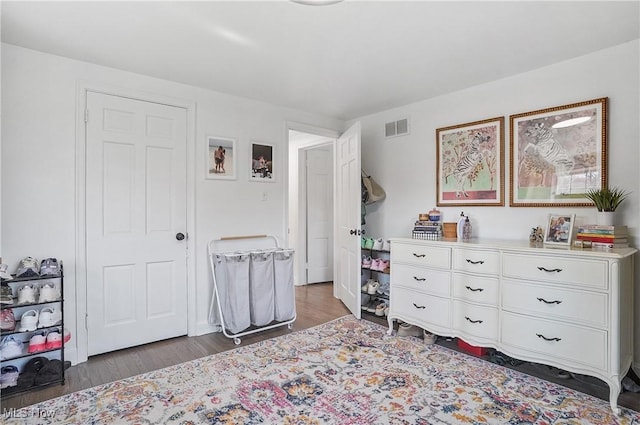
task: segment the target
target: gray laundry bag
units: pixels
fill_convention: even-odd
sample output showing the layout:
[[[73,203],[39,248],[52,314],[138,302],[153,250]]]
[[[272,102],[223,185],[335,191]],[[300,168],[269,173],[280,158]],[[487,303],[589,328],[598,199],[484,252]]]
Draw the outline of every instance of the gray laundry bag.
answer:
[[[225,254],[214,254],[214,264],[216,283],[221,311],[224,321],[224,327],[233,334],[238,333],[249,327],[251,323],[250,318],[249,295],[249,281],[250,253],[223,253]],[[216,322],[220,323],[217,319]]]
[[[250,320],[252,325],[259,326],[263,326],[267,325],[274,320],[274,275],[273,250],[263,250],[250,252],[249,288],[250,310]]]
[[[280,321],[286,321],[295,317],[295,296],[293,278],[293,262],[294,250],[290,249],[283,249],[275,251],[273,256],[274,260],[274,280],[275,320]]]

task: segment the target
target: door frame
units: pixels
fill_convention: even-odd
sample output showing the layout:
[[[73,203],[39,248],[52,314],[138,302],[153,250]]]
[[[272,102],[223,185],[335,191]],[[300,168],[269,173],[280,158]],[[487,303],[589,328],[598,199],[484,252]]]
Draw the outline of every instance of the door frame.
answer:
[[[187,253],[186,264],[187,296],[187,331],[189,336],[196,335],[197,318],[196,314],[195,249],[195,145],[196,102],[125,88],[84,81],[79,81],[76,86],[76,123],[75,196],[75,271],[76,326],[74,338],[76,342],[76,351],[71,347],[65,349],[65,357],[74,364],[88,361],[87,298],[86,220],[86,148],[87,138],[85,121],[86,99],[87,92],[93,92],[166,105],[185,109],[187,118],[186,151],[186,202],[187,236],[186,245]]]
[[[305,155],[305,151],[312,148],[324,145],[329,145],[331,149],[331,159],[334,170],[334,185],[333,189],[334,207],[332,213],[335,217],[335,143],[341,132],[333,130],[295,122],[286,122],[286,135],[287,145],[290,151],[295,149],[295,152],[289,152],[289,158],[294,154],[298,160],[298,165],[296,170],[291,170],[291,173],[295,173],[297,185],[297,203],[296,207],[297,215],[295,218],[291,217],[289,189],[292,175],[287,182],[286,201],[287,212],[286,217],[287,241],[289,246],[296,249],[296,254],[294,258],[295,264],[295,269],[294,276],[297,277],[296,285],[307,285],[305,261],[307,255],[306,248],[306,215],[303,221],[299,218],[302,216],[301,212],[306,212],[306,196],[299,196],[303,190],[302,185],[305,181],[305,177],[300,177],[306,172],[304,165],[301,160]],[[318,141],[292,146],[288,136],[290,130],[311,134],[332,139],[331,141]],[[290,228],[293,225],[295,229]],[[334,286],[334,295],[336,294]]]

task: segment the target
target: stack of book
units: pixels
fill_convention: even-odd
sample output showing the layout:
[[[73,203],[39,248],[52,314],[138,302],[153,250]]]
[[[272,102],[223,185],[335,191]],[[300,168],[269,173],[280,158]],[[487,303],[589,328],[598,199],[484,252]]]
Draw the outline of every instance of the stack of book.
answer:
[[[629,247],[627,226],[621,225],[602,225],[589,224],[579,226],[575,244],[584,248],[605,249],[624,248]]]
[[[414,227],[412,234],[412,239],[433,240],[438,240],[442,239],[442,224],[439,222],[419,220],[415,222]]]

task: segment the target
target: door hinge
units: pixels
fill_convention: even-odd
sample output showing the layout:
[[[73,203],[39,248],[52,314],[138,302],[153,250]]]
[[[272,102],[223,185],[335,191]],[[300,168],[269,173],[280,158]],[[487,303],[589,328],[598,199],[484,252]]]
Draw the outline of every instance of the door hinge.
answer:
[[[85,316],[85,328],[88,332],[88,313],[86,313]]]
[[[88,123],[89,119],[89,110],[87,109],[85,109],[84,118],[85,123]]]

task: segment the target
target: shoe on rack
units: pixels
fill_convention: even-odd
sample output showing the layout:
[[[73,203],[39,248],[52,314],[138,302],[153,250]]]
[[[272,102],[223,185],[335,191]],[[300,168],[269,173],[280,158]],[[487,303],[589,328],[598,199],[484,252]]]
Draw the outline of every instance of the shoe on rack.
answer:
[[[368,305],[371,301],[371,297],[367,294],[361,294],[361,310],[366,310]]]
[[[388,303],[385,299],[384,301],[382,301],[377,304],[375,312],[376,316],[381,316],[381,317],[385,315],[385,310],[389,311],[388,310]]]
[[[48,333],[46,337],[45,348],[47,350],[62,348],[63,344],[62,337],[60,330],[52,330]]]
[[[20,320],[20,324],[17,330],[21,332],[26,332],[35,331],[38,327],[39,312],[36,310],[28,310],[22,314]]]
[[[12,358],[17,357],[23,354],[23,349],[22,342],[18,340],[15,336],[11,335],[2,339],[0,343],[0,360],[4,360]]]
[[[68,343],[71,339],[71,334],[69,330],[65,327],[63,330],[63,344],[64,344]]]
[[[34,357],[27,362],[24,366],[19,376],[17,381],[18,387],[25,389],[31,387],[35,385],[35,378],[37,374],[50,360],[45,357]]]
[[[404,323],[400,324],[397,332],[397,336],[411,336],[418,337],[423,334],[422,333],[422,329],[416,326],[407,323]]]
[[[34,382],[35,385],[43,385],[61,380],[64,372],[62,361],[58,359],[52,359],[43,366],[43,367],[39,369],[35,375]]]
[[[16,321],[14,314],[13,309],[9,308],[1,311],[0,314],[0,331],[6,332],[15,330]]]
[[[38,277],[39,275],[40,266],[36,258],[30,257],[26,257],[19,262],[18,268],[16,274],[16,278],[31,277]]]
[[[390,242],[389,240],[385,240],[383,241],[382,250],[385,251],[389,251],[391,250],[390,246]]]
[[[378,271],[379,262],[380,260],[376,258],[374,258],[373,260],[372,258],[370,269],[376,271]]]
[[[363,256],[362,259],[362,266],[360,266],[364,269],[370,269],[373,261],[371,257],[369,256]]]
[[[377,293],[383,295],[389,296],[390,294],[390,285],[389,281],[380,281],[380,284],[377,290]]]
[[[37,328],[41,328],[54,326],[60,324],[62,320],[62,313],[55,307],[46,307],[40,310]]]
[[[60,291],[56,287],[53,283],[46,282],[40,289],[39,294],[39,303],[58,301],[61,297]]]
[[[371,299],[370,304],[369,302],[366,309],[368,312],[375,313],[378,302],[376,299]]]
[[[59,276],[60,272],[60,267],[56,258],[48,258],[41,261],[40,266],[40,277],[49,276]]]
[[[373,238],[365,238],[365,242],[364,247],[365,249],[369,249],[369,250],[373,248],[374,241]]]
[[[41,332],[33,335],[30,340],[28,349],[28,353],[34,353],[46,350],[46,337],[44,333],[45,332]]]
[[[5,264],[0,264],[0,279],[3,280],[9,280],[13,279],[12,275],[8,272],[8,266]]]
[[[17,386],[17,382],[19,374],[19,371],[17,367],[13,365],[9,365],[1,368],[0,371],[0,389],[2,389],[10,387]]]
[[[368,283],[368,288],[367,293],[370,295],[375,295],[380,285],[380,283],[376,280],[370,280]]]
[[[366,243],[366,239],[368,239],[364,236],[361,236],[361,248],[364,249],[365,249]]]
[[[383,239],[381,238],[377,239],[375,239],[373,244],[372,249],[375,250],[379,251],[383,249]]]
[[[30,284],[26,284],[18,289],[18,304],[31,304],[36,302],[36,289],[34,285]]]
[[[385,272],[388,269],[390,265],[390,261],[388,260],[380,259],[378,263],[377,271]]]
[[[13,304],[13,293],[12,288],[8,285],[3,285],[5,284],[1,285],[0,286],[0,304],[11,305]]]

